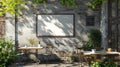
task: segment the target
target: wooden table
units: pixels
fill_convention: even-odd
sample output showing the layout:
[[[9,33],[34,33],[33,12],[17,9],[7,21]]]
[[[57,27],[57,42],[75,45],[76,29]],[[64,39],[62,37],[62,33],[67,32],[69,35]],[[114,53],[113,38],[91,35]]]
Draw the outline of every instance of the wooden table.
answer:
[[[106,56],[111,57],[109,56],[120,56],[120,52],[113,52],[101,51],[92,52],[90,51],[84,51],[84,55],[87,56],[95,55]],[[108,58],[110,59],[112,58]]]
[[[44,48],[42,47],[19,47],[18,50],[23,53],[25,53],[25,56],[27,56],[27,52],[28,54],[30,50],[35,50],[36,52],[36,57],[38,58],[38,50],[40,50]],[[38,59],[35,61],[38,63],[40,63],[39,59]]]
[[[93,59],[97,59],[99,63],[100,59],[99,61],[98,58],[96,56],[98,55],[102,57],[107,57],[108,59],[108,61],[112,61],[116,56],[120,56],[120,52],[113,52],[101,51],[91,52],[93,51],[84,51],[84,56],[88,58],[89,60],[88,61],[90,66],[91,62],[92,61],[96,61]]]
[[[38,53],[38,50],[43,49],[43,47],[19,47],[18,50],[23,52],[23,51],[36,50],[36,53]]]
[[[44,47],[20,47],[17,49],[22,50],[31,50],[42,49]]]
[[[84,55],[120,55],[120,52],[113,52],[101,51],[92,52],[90,51],[84,51]]]

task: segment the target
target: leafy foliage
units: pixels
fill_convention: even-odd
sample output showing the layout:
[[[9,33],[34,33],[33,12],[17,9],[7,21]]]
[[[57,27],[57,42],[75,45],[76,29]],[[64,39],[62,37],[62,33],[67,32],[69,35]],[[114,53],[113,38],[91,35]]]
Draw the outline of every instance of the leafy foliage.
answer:
[[[73,62],[75,60],[75,56],[71,55],[70,58]]]
[[[89,7],[92,9],[94,9],[98,6],[99,6],[104,2],[107,0],[92,0],[91,2],[88,0],[89,4],[90,3]]]
[[[35,39],[33,38],[31,38],[28,40],[31,45],[33,46],[35,43]]]
[[[13,47],[14,47],[11,41],[6,41],[0,40],[0,67],[7,67],[7,65],[11,64],[13,60],[17,57],[17,52],[14,51]]]
[[[91,67],[118,67],[117,64],[116,64],[113,62],[109,62],[105,61],[107,62],[93,62],[91,65]]]
[[[46,0],[34,0],[33,2],[34,4],[45,3],[48,1]]]
[[[101,47],[101,32],[98,30],[90,30],[88,34],[89,41],[88,39],[87,43],[83,46],[90,49],[94,48],[98,48],[97,49]]]
[[[102,65],[105,67],[118,67],[117,64],[116,64],[113,62],[106,62]]]
[[[0,0],[1,5],[0,10],[0,16],[6,13],[15,14],[15,11],[16,5],[19,13],[21,9],[21,6],[17,6],[18,5],[23,5],[27,2],[25,2],[21,0]]]
[[[15,9],[19,10],[18,11],[18,15],[19,14],[22,8],[21,4],[22,5],[25,5],[27,2],[27,0],[22,1],[24,0],[0,0],[0,16],[4,15],[6,13],[15,14],[16,13]],[[75,0],[62,0],[60,1],[62,5],[69,6],[76,7],[76,5]],[[45,3],[48,1],[46,0],[33,0],[33,4]]]
[[[91,65],[91,67],[102,67],[102,63],[98,62],[93,62]]]
[[[62,5],[67,6],[77,7],[76,2],[75,4],[75,0],[62,0],[60,1]]]
[[[120,9],[120,0],[118,0],[118,9]]]

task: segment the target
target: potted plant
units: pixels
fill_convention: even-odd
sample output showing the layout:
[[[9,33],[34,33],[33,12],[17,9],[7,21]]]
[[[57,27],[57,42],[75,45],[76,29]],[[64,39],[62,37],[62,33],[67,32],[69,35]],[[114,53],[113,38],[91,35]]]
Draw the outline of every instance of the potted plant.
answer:
[[[70,61],[71,63],[74,62],[75,58],[75,56],[71,55],[70,57]]]
[[[31,46],[33,46],[35,43],[35,39],[33,38],[32,38],[28,39],[28,40]]]

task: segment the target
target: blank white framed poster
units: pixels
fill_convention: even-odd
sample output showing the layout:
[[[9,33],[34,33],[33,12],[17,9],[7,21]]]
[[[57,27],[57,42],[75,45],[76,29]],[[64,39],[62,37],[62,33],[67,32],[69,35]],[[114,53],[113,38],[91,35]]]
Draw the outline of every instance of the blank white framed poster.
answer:
[[[37,35],[39,37],[73,37],[75,34],[75,19],[74,14],[41,14],[37,15],[36,21],[37,19],[36,23],[37,21],[36,25],[36,29]]]

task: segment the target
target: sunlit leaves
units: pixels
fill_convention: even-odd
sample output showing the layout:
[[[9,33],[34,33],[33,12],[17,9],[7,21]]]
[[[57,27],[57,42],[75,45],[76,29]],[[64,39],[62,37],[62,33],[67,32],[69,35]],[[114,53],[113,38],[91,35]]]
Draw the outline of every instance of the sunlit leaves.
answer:
[[[34,4],[45,3],[48,1],[46,0],[34,0],[33,2]]]
[[[62,0],[60,1],[62,5],[67,6],[77,7],[76,2],[75,4],[75,0]]]
[[[107,0],[92,0],[90,3],[90,0],[88,0],[89,4],[89,6],[91,9],[95,9],[96,7],[101,5],[102,3],[106,1]]]
[[[19,12],[21,10],[21,6],[19,5],[25,4],[25,2],[21,0],[0,0],[1,4],[0,11],[0,15],[2,15],[6,13],[15,14],[15,11],[16,5]],[[17,6],[18,5],[20,6]]]
[[[16,59],[17,55],[17,53],[14,49],[13,50],[14,46],[12,41],[8,41],[0,40],[0,67],[8,67],[9,64],[13,62],[10,62],[15,59]]]
[[[118,0],[118,7],[120,10],[120,0]]]

